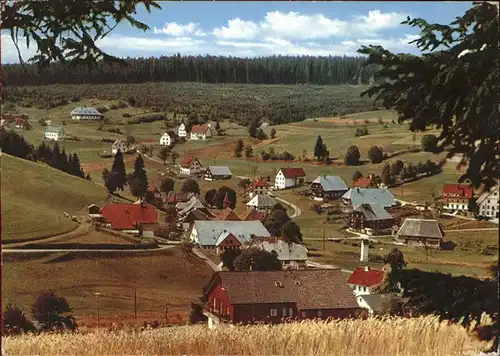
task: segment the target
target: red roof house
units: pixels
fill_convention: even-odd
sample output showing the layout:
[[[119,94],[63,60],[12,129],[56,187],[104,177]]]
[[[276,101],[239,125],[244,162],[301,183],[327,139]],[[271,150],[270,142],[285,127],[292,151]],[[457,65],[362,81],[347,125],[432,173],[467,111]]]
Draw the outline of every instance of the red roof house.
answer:
[[[287,167],[289,168],[281,168],[276,175],[275,180],[275,188],[280,189],[284,189],[292,187],[303,184],[304,178],[306,175],[304,169],[299,167],[295,168]]]
[[[195,125],[191,127],[191,132],[194,133],[200,134],[207,133],[207,131],[210,131],[210,127],[207,125]]]
[[[112,228],[116,230],[137,230],[139,224],[157,224],[157,210],[153,205],[145,203],[139,204],[126,204],[112,203],[104,206],[101,210],[101,214],[108,223],[111,224]]]
[[[365,267],[359,267],[354,270],[347,280],[347,282],[355,291],[364,292],[371,292],[371,289],[377,287],[384,281],[385,275],[385,271],[381,270],[372,269],[367,266]]]
[[[364,188],[376,188],[377,186],[375,182],[373,181],[372,177],[361,177],[353,183],[353,187]]]
[[[203,167],[197,157],[189,155],[190,156],[184,156],[180,164],[181,169],[181,173],[189,175],[191,174],[200,173],[203,169]]]
[[[235,221],[241,221],[241,220],[234,211],[230,208],[225,208],[220,214],[216,216],[214,220],[218,220]]]
[[[25,120],[21,118],[17,118],[15,122],[16,129],[17,128],[23,128],[25,125]]]
[[[468,184],[444,184],[442,193],[443,203],[443,209],[454,210],[460,210],[467,211],[469,202],[473,196],[473,189],[472,185]]]
[[[241,220],[244,221],[263,221],[265,217],[254,209],[251,209],[241,216]]]
[[[303,168],[280,168],[281,171],[285,177],[285,178],[292,179],[306,176],[305,172]]]

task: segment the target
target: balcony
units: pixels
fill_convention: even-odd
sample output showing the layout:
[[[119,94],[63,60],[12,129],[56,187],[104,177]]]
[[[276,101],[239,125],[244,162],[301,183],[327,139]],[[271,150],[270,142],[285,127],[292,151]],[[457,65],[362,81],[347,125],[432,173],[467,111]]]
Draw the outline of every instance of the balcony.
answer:
[[[217,319],[222,322],[229,322],[230,320],[230,316],[226,314],[221,314],[219,310],[216,310],[208,306],[205,306],[203,309],[203,314],[208,317],[211,317]]]

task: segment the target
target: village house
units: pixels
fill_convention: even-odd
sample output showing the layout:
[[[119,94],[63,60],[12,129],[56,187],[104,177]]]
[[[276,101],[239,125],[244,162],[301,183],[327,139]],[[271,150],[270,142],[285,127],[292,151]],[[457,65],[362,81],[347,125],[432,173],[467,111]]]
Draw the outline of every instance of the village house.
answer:
[[[275,183],[274,185],[276,189],[284,189],[302,185],[306,176],[305,172],[303,168],[292,168],[281,168],[277,173],[275,179]]]
[[[181,138],[185,138],[187,137],[187,133],[186,128],[184,123],[181,123],[177,128],[176,130],[177,136]]]
[[[227,231],[223,231],[219,236],[216,241],[215,244],[216,254],[220,254],[229,249],[236,249],[241,247],[243,243],[243,242],[238,239],[238,237]]]
[[[480,216],[484,216],[492,218],[499,218],[499,185],[497,185],[491,189],[487,192],[485,192],[478,198],[477,202],[479,214]]]
[[[372,174],[368,175],[370,176],[360,178],[353,183],[353,187],[362,188],[378,188],[378,183],[379,178]]]
[[[269,190],[268,189],[269,183],[263,179],[255,179],[251,184],[248,190],[249,197],[252,198],[256,195],[263,194],[269,194]]]
[[[406,218],[397,233],[396,238],[397,241],[412,246],[427,246],[433,248],[440,248],[440,244],[444,241],[444,232],[437,220],[431,219],[422,219]]]
[[[302,245],[292,242],[288,242],[276,237],[265,238],[257,237],[253,237],[249,243],[249,247],[255,247],[270,252],[274,252],[277,254],[278,258],[282,264],[284,270],[289,269],[302,269],[306,268],[308,249]]]
[[[46,128],[45,133],[45,138],[51,140],[57,141],[61,140],[64,140],[65,136],[65,133],[63,128],[61,127],[52,127],[50,126]]]
[[[102,114],[96,109],[91,107],[77,107],[71,111],[70,115],[73,121],[74,120],[99,120],[102,118]]]
[[[15,122],[15,127],[19,129],[24,129],[25,127],[25,123],[26,123],[25,119],[19,118],[17,118]]]
[[[160,138],[160,142],[159,140],[161,146],[170,146],[174,144],[176,139],[175,132],[173,131],[165,131]]]
[[[223,179],[228,179],[232,178],[232,174],[228,166],[209,166],[206,170],[204,175],[204,179],[208,181],[218,180]]]
[[[255,210],[251,209],[240,216],[241,221],[263,221],[265,217],[261,214]]]
[[[266,216],[271,209],[276,203],[276,201],[268,195],[264,194],[259,194],[257,195],[256,195],[246,204],[248,208],[256,211],[260,213],[265,216]]]
[[[360,307],[368,311],[371,316],[382,309],[382,303],[385,297],[384,295],[376,293],[376,288],[382,284],[385,278],[385,271],[373,269],[368,266],[356,268],[351,274],[347,280],[348,285],[352,288],[357,302]]]
[[[396,205],[394,197],[390,191],[385,188],[352,188],[344,194],[341,198],[342,211],[346,213],[350,213],[354,208],[363,204],[378,204],[384,208],[388,208],[392,206]]]
[[[215,217],[214,220],[217,220],[222,221],[220,220],[229,221],[241,221],[240,217],[230,208],[226,208]]]
[[[191,156],[184,156],[182,162],[181,160],[180,169],[180,173],[186,175],[196,175],[202,172],[203,171],[203,167],[197,157]]]
[[[92,204],[87,207],[88,211],[88,218],[89,222],[95,223],[96,222],[101,222],[105,223],[104,217],[102,216],[101,212],[101,208],[95,204]]]
[[[187,202],[191,196],[193,194],[189,193],[177,192],[178,193],[173,192],[169,192],[171,193],[166,197],[165,202],[165,204],[170,205],[174,205],[174,206],[178,203],[183,202]]]
[[[240,242],[245,243],[249,241],[252,235],[267,237],[271,235],[260,221],[248,221],[212,220],[210,221],[195,221],[190,236],[190,240],[204,249],[215,249],[215,243],[221,234],[226,231],[232,233]]]
[[[315,179],[313,181],[309,189],[315,200],[323,201],[324,200],[334,200],[339,198],[346,193],[349,189],[344,181],[338,176],[330,176],[322,175],[324,176],[319,176]]]
[[[163,208],[163,198],[161,193],[157,187],[154,184],[150,183],[147,191],[150,196],[150,203],[155,206],[155,207],[160,209]]]
[[[203,199],[197,195],[191,194],[190,198],[185,202],[181,202],[177,203],[175,207],[178,215],[181,219],[194,210],[198,210],[202,212],[207,216],[214,217],[211,213],[207,203]]]
[[[394,219],[380,204],[361,204],[352,210],[349,216],[347,225],[352,229],[366,233],[370,235],[384,230],[391,229],[394,224]]]
[[[359,307],[340,269],[327,269],[323,270],[265,271],[237,272],[218,272],[213,275],[203,289],[205,303],[204,312],[208,319],[208,327],[212,329],[222,323],[239,324],[248,324],[256,322],[279,323],[285,320],[317,319],[335,318],[342,319],[356,317],[360,311]]]
[[[462,211],[469,211],[469,203],[473,196],[473,190],[472,185],[468,184],[444,184],[442,192],[442,196],[443,202],[442,208],[445,210]]]
[[[107,204],[101,209],[101,213],[108,224],[110,224],[111,228],[115,230],[119,230],[126,233],[138,233],[140,232],[139,228],[140,224],[157,224],[157,210],[152,204],[142,203],[136,204],[125,204],[115,203]]]
[[[203,125],[195,125],[191,128],[190,135],[190,140],[205,140],[210,137],[212,136],[212,131],[209,125],[205,124]]]
[[[213,216],[205,211],[204,209],[195,209],[191,210],[185,215],[180,218],[179,217],[180,228],[185,231],[191,230],[195,221],[199,220],[201,221],[208,220],[212,220]]]
[[[111,146],[111,150],[113,155],[117,155],[115,154],[119,151],[123,154],[129,152],[129,148],[125,140],[126,139],[121,138],[114,141]]]

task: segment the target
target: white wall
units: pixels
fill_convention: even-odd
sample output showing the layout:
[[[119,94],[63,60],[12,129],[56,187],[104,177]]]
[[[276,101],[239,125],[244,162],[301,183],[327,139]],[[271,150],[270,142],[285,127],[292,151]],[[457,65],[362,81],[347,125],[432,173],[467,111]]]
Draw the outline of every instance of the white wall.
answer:
[[[458,203],[447,203],[443,204],[442,208],[448,210],[457,210],[468,211],[468,204]]]
[[[160,139],[160,145],[169,146],[171,145],[171,139],[169,135],[164,133]]]

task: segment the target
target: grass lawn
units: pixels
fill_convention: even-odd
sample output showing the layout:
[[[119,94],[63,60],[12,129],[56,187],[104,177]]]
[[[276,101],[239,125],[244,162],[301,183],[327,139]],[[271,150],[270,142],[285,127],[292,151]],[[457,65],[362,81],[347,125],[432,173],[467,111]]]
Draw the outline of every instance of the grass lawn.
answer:
[[[167,303],[170,307],[170,311],[180,313],[185,317],[190,311],[190,302],[201,295],[202,286],[212,273],[211,269],[202,261],[195,257],[185,254],[179,246],[162,252],[146,252],[132,255],[111,253],[107,254],[86,252],[63,254],[54,253],[42,255],[38,257],[29,257],[25,255],[7,255],[3,256],[2,293],[2,301],[4,305],[10,302],[16,305],[28,314],[36,293],[49,288],[66,298],[77,317],[96,315],[96,301],[94,293],[100,292],[100,315],[134,315],[134,288],[137,288],[138,312],[162,314]]]
[[[62,213],[78,214],[84,212],[87,206],[92,203],[102,203],[107,195],[104,188],[86,180],[72,176],[42,164],[29,161],[2,154],[2,237],[5,241],[49,236],[64,233],[77,227],[76,223],[64,217]]]

